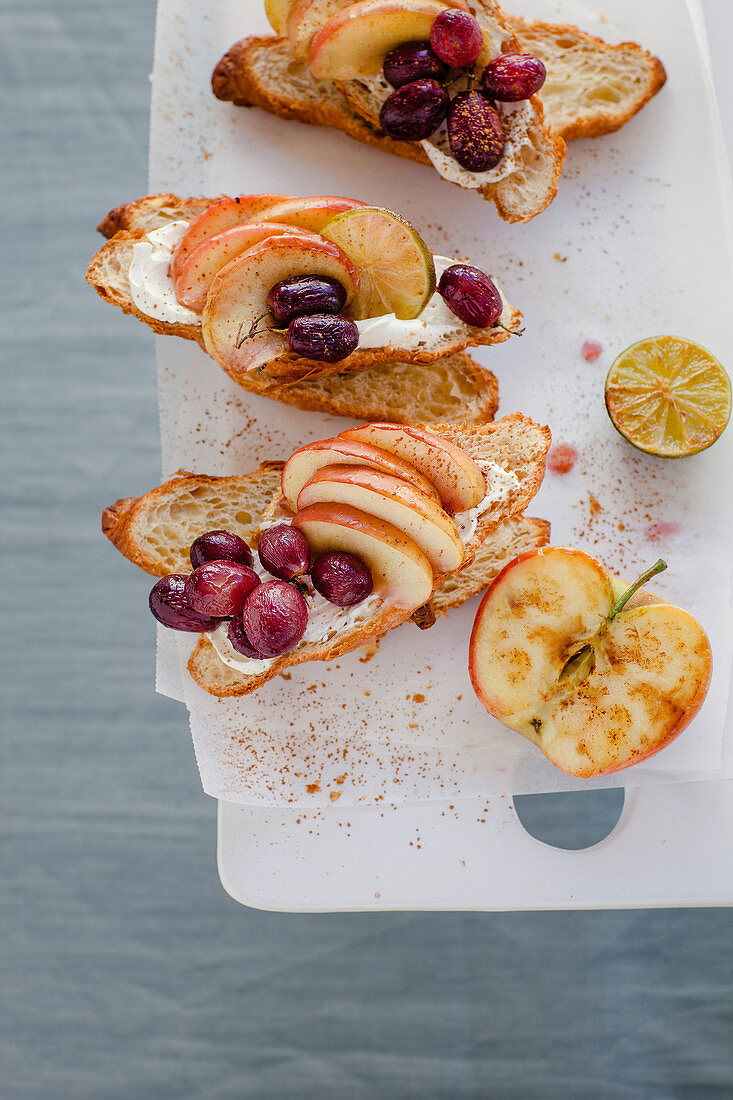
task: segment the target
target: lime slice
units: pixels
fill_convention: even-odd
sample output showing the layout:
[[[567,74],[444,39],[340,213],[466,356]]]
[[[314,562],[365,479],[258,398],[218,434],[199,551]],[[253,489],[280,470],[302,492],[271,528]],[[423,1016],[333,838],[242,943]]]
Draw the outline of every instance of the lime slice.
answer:
[[[641,451],[661,457],[681,457],[698,453],[714,443],[726,426],[731,412],[731,383],[726,371],[714,356],[703,347],[686,339],[666,335],[643,340],[627,348],[612,364],[605,383],[605,402],[610,419],[620,434]]]
[[[415,229],[398,215],[382,208],[358,207],[333,217],[320,231],[321,235],[336,244],[356,266],[360,277],[359,293],[351,308],[352,315],[358,320],[393,313],[402,320],[413,319],[419,315],[435,291],[436,281],[432,253]]]

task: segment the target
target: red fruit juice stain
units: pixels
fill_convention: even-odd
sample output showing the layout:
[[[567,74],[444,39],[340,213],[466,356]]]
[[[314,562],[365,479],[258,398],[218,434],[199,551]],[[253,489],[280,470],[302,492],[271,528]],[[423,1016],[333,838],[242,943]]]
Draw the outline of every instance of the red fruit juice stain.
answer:
[[[552,473],[559,474],[565,474],[571,471],[577,460],[578,456],[578,451],[574,444],[567,443],[558,443],[550,449],[547,460],[547,467]]]
[[[593,362],[597,360],[602,352],[603,348],[599,341],[589,340],[584,342],[581,349],[581,353],[584,359],[588,362]]]
[[[656,542],[665,537],[676,534],[680,530],[681,524],[675,521],[669,522],[660,521],[652,524],[647,528],[646,535],[647,541]]]

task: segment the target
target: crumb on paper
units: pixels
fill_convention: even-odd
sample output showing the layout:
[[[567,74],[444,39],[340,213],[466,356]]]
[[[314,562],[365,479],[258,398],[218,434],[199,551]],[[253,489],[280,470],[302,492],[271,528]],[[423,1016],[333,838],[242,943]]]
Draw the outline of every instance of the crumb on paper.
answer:
[[[306,790],[308,794],[312,794],[319,793],[321,789],[319,782],[315,782],[306,785]]]
[[[551,448],[548,454],[547,461],[547,467],[552,473],[561,475],[566,474],[572,470],[578,458],[578,449],[574,444],[568,443],[558,443]]]
[[[365,663],[371,660],[376,654],[378,650],[379,639],[374,639],[364,646],[362,650],[363,655],[358,658],[361,663]]]
[[[567,262],[568,256],[563,256],[559,253],[555,252],[553,257],[557,262],[563,263]]]
[[[330,802],[334,802],[340,798],[343,792],[339,791],[331,791],[329,794]]]
[[[588,340],[583,343],[581,350],[581,353],[584,359],[588,362],[594,362],[598,359],[602,352],[603,348],[600,342],[596,340]]]

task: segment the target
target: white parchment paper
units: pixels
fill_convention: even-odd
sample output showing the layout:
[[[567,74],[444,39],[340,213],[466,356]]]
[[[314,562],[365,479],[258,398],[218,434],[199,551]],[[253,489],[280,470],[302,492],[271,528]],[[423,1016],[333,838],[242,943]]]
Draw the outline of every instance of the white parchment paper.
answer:
[[[489,717],[472,694],[467,671],[468,640],[478,597],[424,633],[409,624],[389,634],[369,662],[356,652],[329,664],[303,665],[242,700],[215,700],[199,690],[184,670],[191,639],[159,631],[158,689],[187,703],[203,788],[214,797],[239,802],[316,805],[471,796],[717,778],[732,774],[724,732],[730,682],[733,431],[701,456],[674,462],[639,455],[615,433],[605,414],[602,385],[612,360],[628,343],[664,331],[698,340],[726,362],[733,335],[729,297],[731,280],[730,182],[694,5],[675,0],[640,5],[632,0],[616,0],[605,16],[598,2],[525,0],[521,14],[574,23],[611,41],[636,40],[663,58],[670,78],[666,88],[620,134],[571,144],[556,201],[526,227],[501,223],[492,206],[445,183],[432,171],[365,148],[334,132],[220,104],[209,93],[210,74],[218,58],[239,37],[268,30],[260,0],[214,0],[203,13],[193,0],[160,0],[153,81],[150,190],[195,194],[283,191],[350,195],[400,211],[414,223],[435,251],[468,259],[495,275],[527,320],[525,336],[474,354],[500,378],[501,413],[521,410],[552,427],[554,441],[574,443],[580,455],[571,474],[549,475],[529,511],[552,520],[553,543],[581,546],[628,580],[661,555],[670,566],[652,587],[697,615],[710,636],[716,663],[710,693],[699,716],[670,747],[632,771],[584,784],[559,773],[527,742]],[[158,337],[163,475],[181,468],[218,475],[240,472],[342,429],[346,421],[293,409],[243,393],[195,345]],[[580,353],[587,339],[600,341],[603,354],[591,364]]]

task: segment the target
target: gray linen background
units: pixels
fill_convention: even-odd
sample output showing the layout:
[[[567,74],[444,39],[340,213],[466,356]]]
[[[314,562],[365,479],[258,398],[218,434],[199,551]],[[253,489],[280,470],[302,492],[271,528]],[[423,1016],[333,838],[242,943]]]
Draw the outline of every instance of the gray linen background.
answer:
[[[277,915],[243,909],[224,895],[215,868],[215,805],[200,791],[183,707],[153,693],[153,624],[145,605],[148,585],[99,535],[99,510],[118,496],[139,493],[158,481],[159,459],[152,339],[147,330],[101,304],[82,280],[86,262],[99,242],[93,227],[110,206],[144,193],[153,0],[101,3],[97,0],[2,0],[1,109],[5,121],[1,163],[5,256],[1,274],[4,322],[2,657],[5,682],[4,824],[1,953],[6,1008],[0,1041],[0,1095],[4,1098],[97,1100],[219,1098],[727,1097],[732,1096],[731,911],[492,914]],[[708,0],[721,25],[727,0]],[[534,807],[546,823],[560,805]]]

